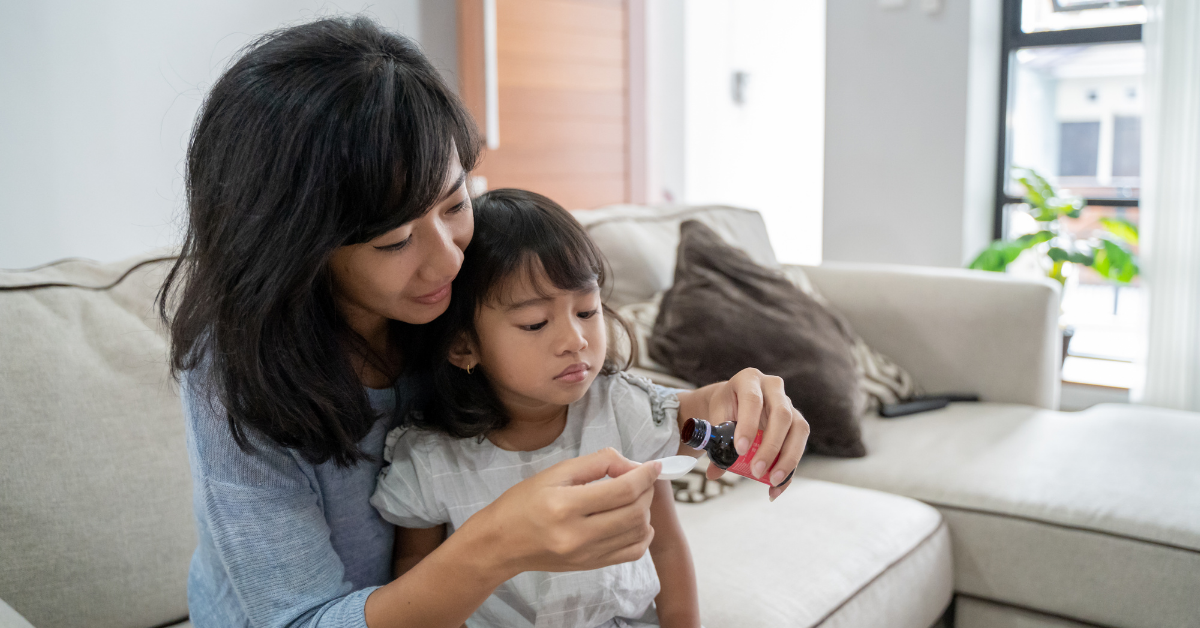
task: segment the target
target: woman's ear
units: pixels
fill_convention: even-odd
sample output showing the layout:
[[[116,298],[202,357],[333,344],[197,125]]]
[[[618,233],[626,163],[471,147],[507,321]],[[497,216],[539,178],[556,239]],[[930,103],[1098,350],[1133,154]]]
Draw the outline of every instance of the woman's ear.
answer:
[[[460,335],[458,339],[451,345],[449,352],[448,359],[451,364],[461,369],[466,370],[473,369],[479,363],[478,353],[473,343],[464,335]]]

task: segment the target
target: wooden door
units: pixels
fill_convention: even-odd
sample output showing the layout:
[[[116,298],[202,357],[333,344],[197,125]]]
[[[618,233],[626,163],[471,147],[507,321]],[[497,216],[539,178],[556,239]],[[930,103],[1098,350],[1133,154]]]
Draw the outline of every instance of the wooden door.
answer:
[[[623,0],[459,0],[460,90],[482,130],[488,132],[486,50],[487,2],[494,2],[495,73],[498,116],[493,115],[493,144],[474,173],[486,177],[487,188],[518,187],[546,194],[570,210],[630,201],[630,157],[627,7]]]

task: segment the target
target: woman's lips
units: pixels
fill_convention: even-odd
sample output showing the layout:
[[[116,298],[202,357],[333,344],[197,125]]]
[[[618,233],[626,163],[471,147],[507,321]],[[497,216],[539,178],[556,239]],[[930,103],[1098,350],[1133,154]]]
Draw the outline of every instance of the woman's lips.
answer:
[[[448,282],[447,284],[431,292],[421,296],[413,297],[415,301],[425,304],[435,304],[443,300],[450,295],[452,284]]]
[[[587,375],[589,365],[585,363],[577,363],[568,367],[553,379],[569,383],[578,383],[584,381]]]

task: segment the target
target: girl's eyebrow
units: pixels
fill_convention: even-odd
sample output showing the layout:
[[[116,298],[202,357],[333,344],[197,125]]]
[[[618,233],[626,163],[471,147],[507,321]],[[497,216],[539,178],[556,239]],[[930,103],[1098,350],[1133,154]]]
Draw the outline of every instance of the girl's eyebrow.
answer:
[[[505,306],[505,311],[509,312],[529,306],[554,300],[557,295],[547,295],[545,296],[539,296],[524,300]],[[581,295],[589,294],[599,289],[598,286],[593,285],[570,292]]]
[[[512,304],[505,307],[505,311],[509,312],[536,304],[554,300],[554,296],[539,296]]]

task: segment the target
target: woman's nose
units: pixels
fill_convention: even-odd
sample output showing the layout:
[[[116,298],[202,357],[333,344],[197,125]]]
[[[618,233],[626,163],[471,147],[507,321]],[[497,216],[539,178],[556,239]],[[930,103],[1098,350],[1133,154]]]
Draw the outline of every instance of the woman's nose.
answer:
[[[427,239],[431,246],[425,253],[425,263],[422,268],[423,278],[431,282],[439,282],[451,280],[457,275],[463,260],[463,252],[454,240],[453,230],[442,220],[436,218],[431,226],[431,237]]]

